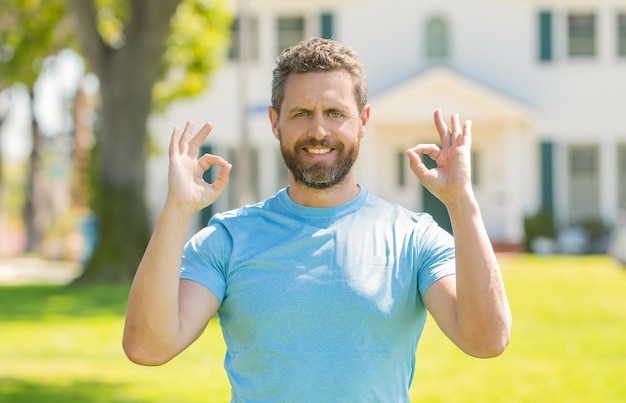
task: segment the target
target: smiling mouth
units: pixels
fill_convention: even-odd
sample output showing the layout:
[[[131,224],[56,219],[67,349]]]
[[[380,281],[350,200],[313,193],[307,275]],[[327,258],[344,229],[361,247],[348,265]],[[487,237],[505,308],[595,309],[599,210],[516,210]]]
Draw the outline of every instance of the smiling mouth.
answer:
[[[327,148],[306,148],[305,149],[308,153],[315,154],[319,155],[329,153],[331,150],[331,148]]]

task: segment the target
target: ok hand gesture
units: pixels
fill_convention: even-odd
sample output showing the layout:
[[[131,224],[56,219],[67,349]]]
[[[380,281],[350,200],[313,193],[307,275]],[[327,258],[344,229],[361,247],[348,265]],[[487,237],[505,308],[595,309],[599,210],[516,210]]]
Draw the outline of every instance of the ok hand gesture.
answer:
[[[232,166],[221,157],[209,154],[204,154],[198,157],[200,147],[212,129],[212,125],[208,122],[192,137],[193,122],[187,122],[182,134],[179,128],[175,128],[172,134],[169,151],[168,197],[167,202],[172,203],[186,213],[191,215],[213,203],[218,199],[228,184],[230,170]],[[203,178],[203,174],[213,165],[221,167],[214,182],[208,184]]]
[[[450,128],[446,125],[441,110],[436,110],[434,114],[435,125],[439,134],[441,147],[434,144],[420,144],[406,151],[410,161],[410,167],[425,187],[450,208],[450,203],[460,201],[465,197],[472,195],[471,182],[470,150],[471,146],[471,121],[465,121],[462,128],[457,114],[451,115]],[[430,169],[426,167],[418,154],[426,154],[436,161],[437,167]]]

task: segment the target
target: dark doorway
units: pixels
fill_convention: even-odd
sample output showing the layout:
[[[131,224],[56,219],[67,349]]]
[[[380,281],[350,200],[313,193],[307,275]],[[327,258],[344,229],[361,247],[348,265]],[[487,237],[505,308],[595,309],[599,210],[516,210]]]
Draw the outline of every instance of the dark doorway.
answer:
[[[422,193],[423,197],[423,208],[426,213],[430,214],[440,227],[452,234],[452,227],[447,209],[443,203],[427,189],[422,185],[423,191]],[[424,163],[429,169],[434,168],[437,166],[436,162],[426,154],[420,154]]]

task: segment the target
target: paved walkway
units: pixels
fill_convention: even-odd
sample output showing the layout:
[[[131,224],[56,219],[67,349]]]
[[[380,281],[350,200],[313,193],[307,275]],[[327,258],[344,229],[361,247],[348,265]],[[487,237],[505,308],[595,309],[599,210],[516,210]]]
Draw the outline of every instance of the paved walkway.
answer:
[[[40,284],[67,284],[80,275],[82,268],[80,264],[75,262],[52,261],[34,257],[19,257],[17,258],[0,258],[0,285]]]

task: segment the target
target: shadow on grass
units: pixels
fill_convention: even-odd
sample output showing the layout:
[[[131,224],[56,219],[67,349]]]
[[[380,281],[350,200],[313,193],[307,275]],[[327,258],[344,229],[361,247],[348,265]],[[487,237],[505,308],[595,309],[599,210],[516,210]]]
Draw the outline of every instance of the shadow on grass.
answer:
[[[124,389],[122,385],[114,385],[97,382],[73,382],[65,384],[52,384],[40,383],[11,378],[4,378],[0,380],[0,402],[23,403],[41,402],[52,403],[97,403],[124,402],[129,403],[134,402],[138,403],[144,401],[140,400],[132,400],[124,396]]]
[[[129,286],[123,285],[79,285],[59,286],[55,285],[35,286],[23,286],[0,286],[0,321],[29,320],[41,320],[47,317],[61,316],[68,317],[119,316],[123,315],[125,310]]]

